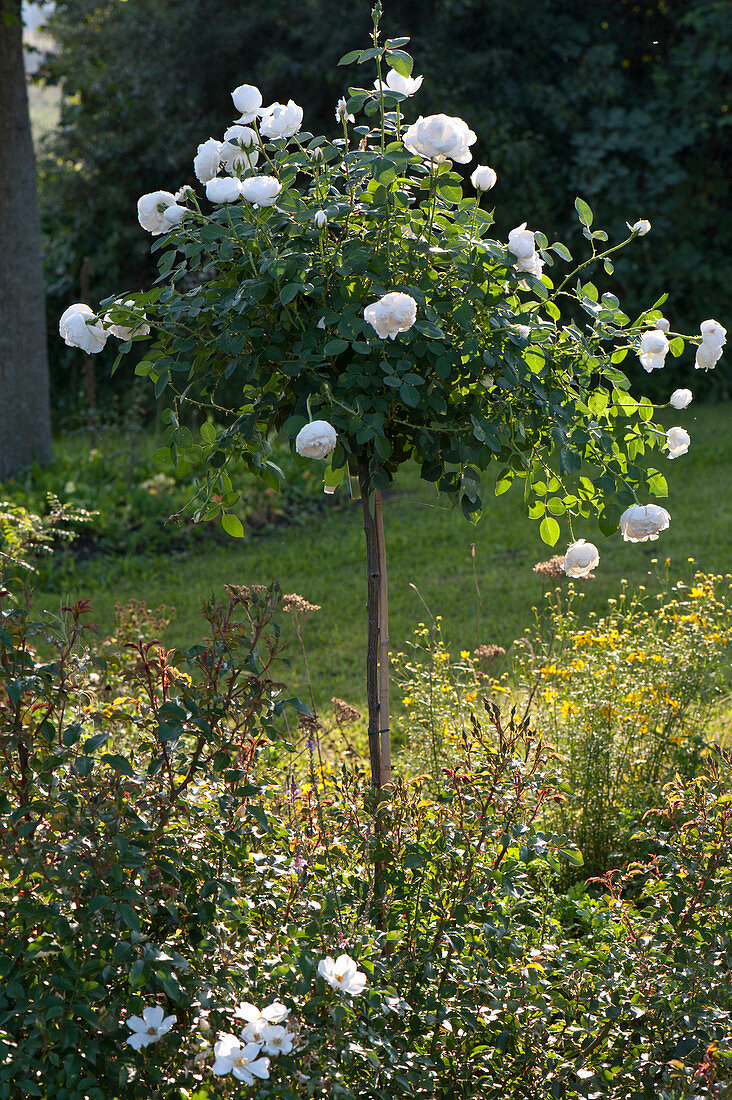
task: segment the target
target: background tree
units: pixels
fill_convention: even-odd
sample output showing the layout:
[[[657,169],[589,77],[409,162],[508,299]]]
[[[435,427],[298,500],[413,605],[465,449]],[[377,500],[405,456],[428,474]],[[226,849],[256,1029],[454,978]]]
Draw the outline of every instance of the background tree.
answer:
[[[51,454],[47,351],[44,317],[44,296],[34,152],[32,145],[23,60],[21,9],[20,0],[0,0],[0,478],[6,478],[34,460],[46,462]]]

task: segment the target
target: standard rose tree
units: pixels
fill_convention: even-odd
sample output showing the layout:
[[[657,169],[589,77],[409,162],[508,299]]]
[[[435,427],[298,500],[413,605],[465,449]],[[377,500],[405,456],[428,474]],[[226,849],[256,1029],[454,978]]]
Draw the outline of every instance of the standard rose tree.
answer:
[[[668,512],[646,501],[667,492],[661,466],[685,452],[690,440],[681,427],[667,433],[653,422],[653,404],[633,398],[619,364],[631,352],[648,371],[662,369],[668,354],[682,355],[688,338],[672,332],[657,302],[632,323],[613,293],[601,293],[592,278],[595,267],[612,274],[612,254],[651,230],[645,219],[629,225],[629,237],[612,245],[582,198],[575,201],[588,252],[576,261],[565,246],[523,223],[501,238],[485,196],[500,195],[496,170],[485,164],[470,169],[476,137],[468,122],[445,113],[413,117],[422,77],[413,77],[406,37],[380,42],[378,3],[371,47],[346,54],[341,63],[371,74],[354,82],[335,107],[336,135],[311,135],[300,107],[290,99],[264,106],[259,89],[244,82],[231,93],[237,115],[221,138],[201,136],[190,174],[202,186],[142,195],[137,212],[159,255],[160,279],[153,290],[108,301],[97,317],[77,305],[63,315],[61,336],[85,350],[99,350],[111,331],[121,340],[120,355],[135,349],[148,325],[152,339],[135,369],[168,398],[167,442],[173,463],[204,455],[210,472],[195,518],[232,524],[226,513],[237,500],[226,472],[228,459],[241,456],[251,471],[276,487],[282,474],[269,458],[273,432],[285,434],[303,458],[323,461],[325,490],[332,493],[344,479],[361,491],[367,554],[367,685],[372,773],[378,787],[389,777],[387,596],[381,494],[405,462],[418,462],[423,478],[456,501],[470,520],[479,518],[486,493],[502,494],[518,481],[521,499],[545,542],[555,546],[564,524],[570,543],[566,569],[581,577],[597,566],[597,548],[577,536],[594,515],[607,536],[619,528],[628,540],[653,539],[668,523]],[[697,367],[711,370],[721,355],[726,330],[710,319],[695,338]],[[189,400],[213,410],[217,424],[194,442],[180,415]],[[675,392],[673,407],[685,408],[687,391]],[[229,406],[224,394],[241,395]]]

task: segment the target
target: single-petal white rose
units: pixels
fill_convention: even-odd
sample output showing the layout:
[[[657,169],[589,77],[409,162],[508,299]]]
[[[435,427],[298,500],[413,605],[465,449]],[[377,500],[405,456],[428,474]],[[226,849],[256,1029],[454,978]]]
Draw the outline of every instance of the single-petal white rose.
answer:
[[[638,221],[631,226],[631,230],[639,236],[645,235],[650,231],[651,227],[650,221],[644,219]]]
[[[345,97],[341,97],[338,101],[335,111],[335,117],[337,122],[355,122],[355,116],[347,111],[347,101]]]
[[[230,176],[223,176],[209,180],[206,185],[206,195],[210,202],[216,204],[231,203],[236,201],[243,195],[242,182],[238,178]]]
[[[326,225],[328,220],[327,215],[324,210],[319,210],[315,213],[314,220],[315,224],[318,229],[323,229]]]
[[[65,311],[60,324],[60,331],[67,346],[79,348],[88,354],[96,354],[103,349],[107,341],[109,333],[91,310],[87,313],[77,309],[73,312]],[[94,323],[87,323],[93,319]]]
[[[296,437],[295,444],[297,453],[307,458],[321,459],[326,457],[334,450],[337,440],[337,434],[334,428],[329,422],[322,420],[317,420],[304,425]]]
[[[217,175],[220,165],[220,158],[221,142],[212,137],[197,147],[197,152],[193,162],[194,172],[198,180],[204,184]]]
[[[675,390],[670,397],[670,405],[679,410],[686,408],[692,401],[692,392],[688,389],[679,388]]]
[[[136,1051],[157,1041],[168,1032],[177,1021],[176,1015],[165,1016],[164,1011],[160,1006],[145,1007],[142,1013],[142,1017],[134,1016],[128,1018],[124,1023],[134,1032],[126,1040]]]
[[[241,194],[246,201],[261,207],[274,206],[282,190],[281,184],[274,176],[252,176],[241,182]]]
[[[721,357],[722,353],[721,347],[714,347],[702,342],[697,348],[695,359],[695,368],[707,371],[713,369]]]
[[[251,127],[237,125],[228,128],[224,135],[224,139],[220,152],[220,162],[228,170],[255,166],[259,158],[259,153],[256,147],[257,139],[256,133]]]
[[[274,103],[262,111],[260,130],[263,135],[274,139],[279,138],[289,138],[299,131],[303,118],[303,109],[291,100],[286,105]]]
[[[713,319],[709,319],[701,323],[700,329],[703,343],[712,348],[720,349],[725,345],[727,331],[720,323]]]
[[[640,342],[639,357],[641,364],[647,372],[662,368],[665,364],[665,358],[669,349],[669,342],[664,332],[658,329],[654,329],[644,334]]]
[[[230,1073],[239,1080],[249,1085],[254,1084],[255,1078],[264,1079],[269,1078],[269,1059],[261,1056],[261,1048],[259,1044],[253,1043],[243,1043],[235,1036],[226,1033],[221,1039],[214,1044],[215,1061],[212,1067],[212,1072],[217,1075],[225,1075]]]
[[[670,323],[667,318],[662,317],[657,320],[656,325],[656,329],[659,330],[665,334],[669,331],[670,327]]]
[[[406,77],[399,74],[396,70],[390,69],[386,76],[384,84],[384,90],[396,92],[408,97],[414,95],[419,89],[423,82],[423,76],[413,77]],[[374,86],[378,92],[380,89],[380,82],[376,80]]]
[[[424,117],[420,116],[406,131],[403,138],[404,145],[412,153],[436,163],[452,160],[461,163],[467,163],[473,158],[469,148],[477,139],[476,135],[462,119],[441,114]]]
[[[248,1023],[241,1031],[241,1038],[244,1043],[257,1043],[261,1045],[263,1041],[262,1037],[264,1030],[268,1025],[266,1020],[260,1016],[259,1018]]]
[[[267,1055],[274,1056],[291,1053],[293,1044],[293,1038],[291,1033],[284,1027],[278,1025],[266,1024],[262,1033],[263,1050]]]
[[[635,504],[631,506],[622,513],[620,520],[620,527],[624,540],[633,542],[656,541],[660,532],[668,528],[670,521],[670,514],[663,508],[654,504],[649,504],[644,506]]]
[[[684,429],[680,427],[671,427],[666,434],[666,441],[669,458],[673,459],[687,453],[691,442],[689,433]]]
[[[160,235],[169,228],[163,217],[164,210],[169,206],[175,204],[175,196],[171,193],[163,190],[145,194],[138,200],[137,207],[139,225],[154,235]]]
[[[575,578],[587,577],[599,563],[599,552],[594,544],[587,542],[583,539],[579,539],[569,546],[564,556],[563,569],[568,576]]]
[[[173,203],[164,210],[163,215],[163,220],[167,227],[172,228],[173,226],[181,224],[184,219],[191,213],[186,207],[182,206],[177,203]]]
[[[235,89],[231,94],[234,105],[237,111],[241,113],[241,117],[238,121],[242,123],[248,123],[254,121],[258,114],[263,102],[261,93],[257,87],[249,84],[243,84]]]
[[[470,176],[471,183],[475,189],[484,192],[493,188],[497,181],[497,174],[491,167],[479,164]]]
[[[367,306],[364,311],[364,318],[375,330],[381,339],[390,338],[395,339],[398,333],[408,331],[416,322],[417,303],[410,295],[400,292],[389,292],[378,301]]]
[[[109,332],[120,340],[125,341],[130,340],[134,335],[145,336],[150,334],[150,327],[145,321],[145,315],[136,314],[137,306],[133,300],[115,302],[117,308],[122,308],[132,313],[135,318],[130,324],[113,324],[109,325]]]
[[[318,963],[318,973],[335,989],[340,990],[352,996],[359,995],[364,989],[366,982],[366,975],[357,969],[357,963],[348,954],[342,954],[335,960],[329,955]]]

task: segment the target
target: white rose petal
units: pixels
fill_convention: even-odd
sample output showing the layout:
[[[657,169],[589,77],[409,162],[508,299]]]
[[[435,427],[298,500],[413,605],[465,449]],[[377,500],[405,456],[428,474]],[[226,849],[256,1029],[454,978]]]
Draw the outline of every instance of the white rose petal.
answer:
[[[74,314],[79,313],[87,318],[91,318],[95,316],[94,311],[85,303],[75,303],[68,307],[61,316],[59,323],[59,333],[62,339],[70,346],[76,346],[71,344],[66,340],[68,323]]]
[[[511,327],[515,333],[524,339],[528,340],[531,332],[530,326],[516,323],[511,326]]]
[[[289,138],[299,131],[303,118],[303,109],[291,100],[286,104],[274,103],[262,112],[260,130],[263,135],[272,138]]]
[[[647,372],[662,368],[665,364],[665,359],[670,346],[664,332],[659,329],[654,329],[644,334],[640,342],[639,357],[641,364]]]
[[[508,235],[508,248],[518,260],[530,259],[535,254],[535,240],[534,233],[526,228],[527,223],[525,222],[510,231]]]
[[[384,84],[384,90],[396,92],[408,97],[414,95],[419,89],[423,82],[423,76],[413,77],[404,77],[395,70],[391,69],[387,74]],[[376,80],[374,86],[378,92],[380,89],[380,85],[378,80]]]
[[[356,961],[346,954],[342,954],[335,960],[329,955],[318,963],[318,973],[335,989],[340,990],[352,996],[359,995],[364,989],[366,982],[366,975],[362,972],[358,971]]]
[[[663,508],[654,504],[643,505],[632,505],[623,513],[620,519],[620,527],[624,540],[633,542],[656,541],[660,532],[668,528],[670,521],[670,514]]]
[[[137,208],[139,224],[153,235],[159,235],[166,231],[169,227],[165,221],[163,214],[167,207],[175,204],[175,197],[172,193],[162,190],[143,195],[138,201]]]
[[[224,140],[220,152],[220,160],[222,165],[230,171],[237,168],[255,167],[259,158],[259,153],[255,146],[257,142],[257,136],[255,131],[249,127],[238,125],[234,125],[225,131]]]
[[[337,122],[355,122],[355,116],[347,111],[347,101],[345,97],[341,97],[338,101],[335,112],[335,117]]]
[[[564,557],[563,569],[568,576],[578,578],[587,577],[599,563],[599,553],[595,545],[580,539],[571,544],[568,548]]]
[[[725,345],[727,330],[720,323],[713,319],[709,319],[701,323],[700,329],[702,336],[702,342],[710,348],[720,349]]]
[[[167,207],[163,213],[163,220],[167,227],[172,227],[181,223],[188,216],[190,212],[186,207],[182,206],[177,203],[174,203]]]
[[[656,329],[664,333],[668,333],[670,326],[670,322],[666,318],[662,317],[657,320],[656,325]]]
[[[241,196],[243,192],[242,187],[242,183],[238,178],[230,176],[212,178],[206,183],[206,195],[210,202],[216,204],[231,203],[237,201]]]
[[[695,360],[695,368],[707,371],[713,369],[721,357],[722,353],[721,347],[711,347],[703,342],[697,348]]]
[[[484,192],[493,188],[497,181],[497,174],[490,166],[479,165],[473,172],[470,177],[473,187],[477,190]]]
[[[125,341],[130,340],[134,335],[144,336],[149,335],[150,331],[149,325],[145,323],[145,319],[144,314],[139,317],[139,321],[134,322],[130,325],[116,324],[109,325],[109,332],[120,340]],[[118,308],[122,308],[130,312],[134,315],[137,308],[136,303],[132,300],[114,303]]]
[[[680,427],[671,427],[666,434],[666,440],[669,458],[672,459],[687,453],[691,442],[690,437],[687,431]]]
[[[692,392],[688,389],[676,389],[672,394],[670,398],[670,403],[675,409],[680,410],[685,408],[692,402]]]
[[[254,121],[258,114],[263,102],[261,93],[257,87],[249,84],[243,84],[235,89],[231,94],[234,105],[237,111],[241,113],[241,117],[238,121],[242,123],[248,123]]]
[[[467,163],[473,158],[469,148],[477,139],[476,135],[462,119],[441,114],[421,117],[405,131],[403,142],[407,149],[414,154],[436,163],[452,160],[461,163]]]
[[[166,1034],[177,1021],[176,1015],[165,1016],[164,1011],[160,1006],[154,1006],[143,1009],[142,1017],[136,1016],[129,1017],[125,1022],[133,1033],[127,1038],[126,1042],[137,1050],[152,1044]]]
[[[299,432],[295,441],[295,446],[297,453],[306,458],[321,459],[326,457],[334,450],[337,440],[337,434],[334,428],[328,421],[316,420],[305,425]],[[271,1022],[279,1022],[271,1018]]]
[[[314,220],[315,224],[318,229],[324,228],[327,223],[328,219],[326,214],[323,210],[319,210],[315,213]]]
[[[264,1079],[269,1078],[269,1059],[261,1056],[261,1046],[257,1043],[243,1043],[234,1035],[226,1034],[214,1044],[215,1061],[212,1067],[212,1072],[217,1075],[225,1075],[231,1073],[237,1079],[248,1085],[255,1084],[255,1078]]]
[[[266,1054],[273,1056],[290,1053],[293,1045],[293,1038],[291,1033],[285,1028],[279,1025],[267,1024],[263,1028],[262,1035],[263,1049]]]
[[[67,346],[79,348],[88,354],[95,354],[101,351],[104,347],[108,338],[109,332],[96,317],[92,310],[86,307],[87,312],[77,308],[71,313],[68,309],[62,316],[59,328],[60,333],[63,337]],[[95,323],[91,324],[87,323],[92,318]]]
[[[241,194],[247,202],[263,207],[274,206],[282,190],[281,183],[273,176],[253,176],[241,182]]]
[[[217,175],[220,165],[220,156],[221,144],[216,138],[210,138],[205,142],[199,145],[193,162],[194,172],[198,180],[204,184]]]
[[[631,226],[632,232],[637,233],[639,237],[645,235],[650,231],[651,227],[650,221],[644,219],[638,221]]]
[[[389,292],[378,301],[367,306],[364,311],[364,318],[375,330],[381,339],[390,338],[395,339],[398,333],[408,331],[416,322],[417,303],[410,295],[400,292]]]

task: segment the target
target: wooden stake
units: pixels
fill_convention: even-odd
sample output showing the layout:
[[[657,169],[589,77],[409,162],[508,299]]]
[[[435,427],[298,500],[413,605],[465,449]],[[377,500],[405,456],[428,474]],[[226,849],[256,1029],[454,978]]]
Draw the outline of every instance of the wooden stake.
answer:
[[[367,586],[367,642],[366,681],[368,712],[369,745],[372,785],[378,792],[382,786],[382,769],[380,736],[379,671],[378,649],[379,639],[379,597],[380,593],[379,546],[375,520],[372,514],[369,499],[369,480],[368,463],[361,461],[359,465],[359,474],[366,546]]]
[[[391,751],[389,721],[389,650],[387,569],[381,492],[376,490],[374,496],[374,517],[377,545],[379,580],[378,626],[379,696],[379,721],[381,760],[381,786],[391,783]]]

